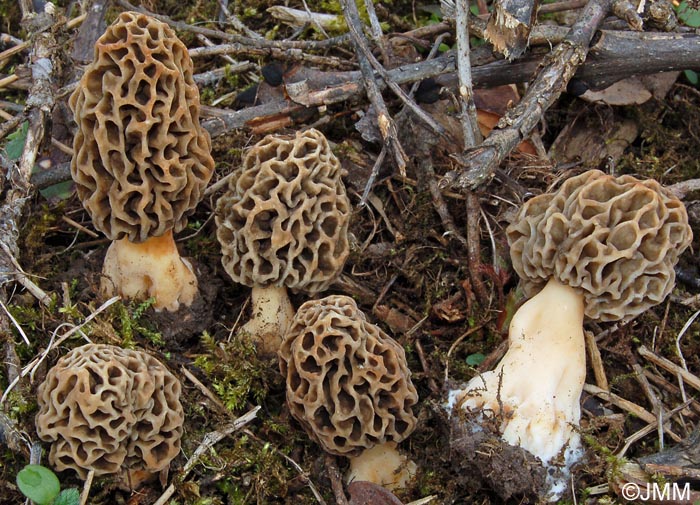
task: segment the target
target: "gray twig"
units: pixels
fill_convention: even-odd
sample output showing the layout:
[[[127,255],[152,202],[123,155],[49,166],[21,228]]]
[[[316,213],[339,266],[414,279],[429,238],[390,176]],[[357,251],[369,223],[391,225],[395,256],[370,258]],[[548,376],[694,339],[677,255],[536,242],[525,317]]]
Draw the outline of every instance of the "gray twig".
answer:
[[[474,189],[491,178],[500,164],[513,149],[533,130],[543,117],[545,111],[554,103],[586,58],[591,40],[598,27],[610,10],[611,0],[590,0],[564,41],[555,47],[553,51],[545,58],[545,62],[520,103],[506,114],[498,123],[484,143],[462,154],[453,156],[462,169],[449,172],[441,182],[442,187],[452,186],[462,189]]]
[[[363,33],[363,26],[356,3],[352,0],[341,0],[342,8],[357,55],[358,62],[362,77],[362,81],[368,97],[376,111],[378,119],[378,126],[385,144],[391,151],[401,174],[405,175],[407,157],[398,139],[398,132],[394,121],[389,113],[376,80],[369,57],[371,53]]]
[[[324,50],[346,45],[350,38],[346,35],[318,41],[290,41],[270,40],[263,38],[255,38],[191,25],[173,20],[167,16],[152,12],[142,7],[135,6],[125,0],[117,0],[117,4],[128,10],[144,13],[169,25],[177,30],[201,34],[212,39],[224,40],[236,44],[242,44],[251,48],[268,49],[275,49]]]
[[[457,59],[457,70],[459,82],[459,98],[461,110],[461,120],[464,138],[464,149],[471,148],[481,143],[481,135],[477,125],[476,110],[473,95],[470,54],[470,47],[468,21],[469,6],[468,2],[457,0],[456,5],[456,21]]]

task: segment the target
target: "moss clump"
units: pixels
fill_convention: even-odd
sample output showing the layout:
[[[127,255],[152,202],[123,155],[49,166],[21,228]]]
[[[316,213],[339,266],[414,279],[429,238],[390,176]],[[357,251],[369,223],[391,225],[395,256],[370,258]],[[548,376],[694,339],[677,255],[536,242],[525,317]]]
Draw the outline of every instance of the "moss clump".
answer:
[[[113,306],[113,313],[115,317],[115,327],[122,339],[121,345],[126,348],[136,348],[136,338],[140,337],[144,338],[154,345],[160,347],[164,346],[165,342],[161,333],[147,323],[142,321],[144,315],[147,311],[155,302],[155,298],[150,298],[142,302],[125,304],[121,302],[116,302]]]
[[[235,337],[229,342],[219,342],[205,331],[201,340],[206,352],[195,359],[195,365],[201,368],[211,383],[211,387],[221,399],[226,408],[232,411],[236,411],[245,407],[248,401],[257,405],[262,403],[271,389],[281,390],[281,379],[275,365],[271,366],[270,361],[263,361],[258,358],[253,344],[246,340]]]

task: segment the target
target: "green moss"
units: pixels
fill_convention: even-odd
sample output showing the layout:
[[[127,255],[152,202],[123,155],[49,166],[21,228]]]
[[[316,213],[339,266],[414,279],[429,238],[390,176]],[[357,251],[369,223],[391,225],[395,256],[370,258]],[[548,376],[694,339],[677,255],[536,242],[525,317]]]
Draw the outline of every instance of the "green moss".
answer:
[[[260,360],[257,356],[254,345],[247,339],[237,336],[229,342],[218,342],[206,331],[202,336],[202,342],[207,352],[195,358],[195,364],[203,370],[211,382],[211,387],[221,399],[227,409],[234,411],[242,409],[248,401],[258,404],[263,402],[272,384],[281,380],[275,367],[270,367],[270,362]]]
[[[6,406],[6,412],[13,418],[18,421],[28,418],[33,418],[34,413],[37,413],[38,407],[35,399],[31,399],[26,395],[21,394],[16,388],[7,395],[5,402]]]
[[[115,327],[119,332],[122,339],[121,345],[126,348],[133,348],[136,346],[135,337],[142,337],[146,339],[155,346],[161,347],[165,345],[164,339],[158,331],[142,321],[143,316],[146,312],[155,302],[155,298],[150,298],[145,301],[138,303],[133,302],[128,304],[118,302],[113,305],[113,311],[116,315],[118,323]]]

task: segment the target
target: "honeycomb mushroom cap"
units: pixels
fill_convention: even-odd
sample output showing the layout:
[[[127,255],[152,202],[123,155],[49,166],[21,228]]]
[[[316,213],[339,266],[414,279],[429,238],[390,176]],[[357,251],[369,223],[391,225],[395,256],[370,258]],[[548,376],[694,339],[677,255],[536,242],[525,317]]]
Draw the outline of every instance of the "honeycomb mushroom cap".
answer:
[[[48,461],[58,470],[73,469],[84,479],[90,469],[97,475],[117,473],[124,469],[157,472],[167,467],[180,450],[180,441],[183,429],[184,413],[179,399],[181,391],[180,382],[157,360],[144,352],[99,344],[90,344],[74,349],[58,360],[38,389],[39,411],[35,420],[38,435],[42,440],[52,443]]]
[[[653,179],[641,181],[629,175],[614,177],[597,170],[592,170],[566,180],[557,192],[540,195],[526,202],[511,225],[506,230],[513,266],[520,277],[526,294],[531,295],[541,289],[550,277],[555,276],[560,281],[582,292],[585,300],[585,316],[603,321],[614,321],[632,317],[663,301],[672,289],[675,281],[674,267],[679,256],[693,239],[684,204]]]
[[[193,79],[192,63],[185,46],[166,24],[143,14],[124,11],[97,41],[94,60],[86,69],[77,88],[69,100],[77,124],[71,170],[79,198],[91,216],[94,226],[112,240],[128,237],[131,242],[143,242],[150,236],[159,236],[170,230],[177,232],[184,228],[212,175],[214,167],[209,134],[199,124],[199,91]]]
[[[386,442],[400,442],[414,430],[417,422],[412,410],[418,399],[417,391],[411,382],[403,348],[378,327],[368,322],[353,300],[345,296],[330,296],[323,299],[304,303],[299,309],[279,351],[280,370],[287,383],[287,401],[292,414],[303,426],[311,438],[315,439],[327,452],[345,456],[356,456],[364,450]]]
[[[217,206],[217,236],[222,248],[222,264],[234,281],[245,285],[284,286],[296,291],[317,292],[327,288],[340,272],[349,253],[347,233],[351,208],[341,176],[342,172],[340,164],[322,133],[312,128],[291,137],[268,135],[249,150],[231,183],[228,192],[219,199]]]

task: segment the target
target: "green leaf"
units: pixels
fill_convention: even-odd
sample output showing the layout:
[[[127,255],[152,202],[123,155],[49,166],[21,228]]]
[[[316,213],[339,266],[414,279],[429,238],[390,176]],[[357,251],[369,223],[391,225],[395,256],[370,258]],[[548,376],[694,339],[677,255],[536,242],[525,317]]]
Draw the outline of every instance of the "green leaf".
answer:
[[[700,82],[700,77],[697,72],[696,72],[692,70],[686,70],[685,69],[684,74],[686,78],[692,85],[697,86]]]
[[[485,358],[485,355],[481,353],[476,353],[469,355],[466,359],[466,363],[470,366],[477,366],[482,363]]]
[[[688,3],[687,0],[683,0],[679,5],[677,14],[679,19],[686,25],[693,28],[697,28],[700,27],[700,11],[691,7]]]
[[[70,198],[73,193],[73,181],[65,181],[60,183],[40,189],[39,192],[44,198],[49,199],[55,198],[60,200],[64,200]]]
[[[50,505],[60,491],[60,484],[56,475],[49,469],[40,465],[26,465],[17,475],[16,482],[21,492],[28,498],[38,505]]]
[[[53,505],[79,505],[80,501],[80,494],[78,488],[70,488],[60,492],[53,503]]]
[[[5,146],[5,150],[7,157],[11,160],[16,160],[20,158],[22,154],[27,136],[29,123],[26,120],[16,131],[8,135],[8,141]]]

